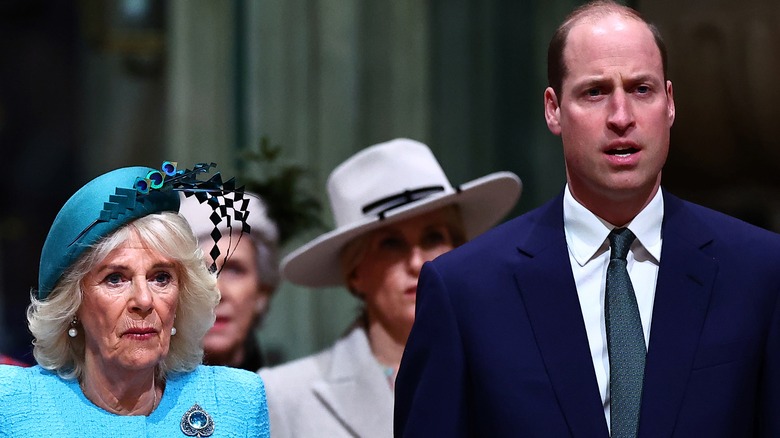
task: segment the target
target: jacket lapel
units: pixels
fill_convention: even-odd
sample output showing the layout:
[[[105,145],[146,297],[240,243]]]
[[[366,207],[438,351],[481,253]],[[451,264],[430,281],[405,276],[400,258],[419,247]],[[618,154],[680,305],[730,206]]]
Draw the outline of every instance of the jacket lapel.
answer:
[[[392,392],[385,377],[371,354],[365,332],[362,328],[356,328],[346,337],[338,342],[334,348],[331,365],[323,379],[313,384],[313,391],[325,406],[345,427],[353,436],[390,436],[392,431],[392,423],[393,401]],[[382,435],[377,431],[388,431]]]
[[[515,275],[539,349],[560,407],[573,436],[608,437],[608,431],[591,357],[585,327],[572,273],[563,228],[562,194],[540,210],[539,220],[529,229],[525,239],[518,248],[523,257]]]
[[[640,437],[671,436],[693,362],[717,271],[717,262],[701,250],[713,240],[706,224],[690,214],[681,200],[664,192],[664,220],[662,230],[663,244],[660,267],[657,281],[650,338],[646,366],[640,421]]]

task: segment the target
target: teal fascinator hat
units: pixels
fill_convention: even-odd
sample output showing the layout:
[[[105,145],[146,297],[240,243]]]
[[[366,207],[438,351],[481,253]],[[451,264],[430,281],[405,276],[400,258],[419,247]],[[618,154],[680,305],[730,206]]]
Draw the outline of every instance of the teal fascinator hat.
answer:
[[[215,226],[227,218],[228,226],[232,226],[232,219],[241,223],[243,232],[249,232],[249,226],[245,223],[246,209],[243,194],[243,187],[236,189],[233,178],[224,184],[219,173],[215,173],[210,179],[203,181],[197,179],[199,174],[206,173],[216,164],[198,164],[191,170],[177,170],[176,163],[165,161],[160,170],[144,167],[127,167],[114,170],[97,177],[82,187],[66,202],[57,215],[49,231],[41,253],[37,298],[46,299],[60,278],[73,263],[77,261],[84,251],[129,222],[147,215],[167,211],[178,212],[180,205],[180,192],[184,193],[185,197],[194,196],[202,203],[211,205],[213,212],[210,218]],[[236,193],[227,205],[223,194]],[[211,236],[215,242],[222,236],[218,231]]]

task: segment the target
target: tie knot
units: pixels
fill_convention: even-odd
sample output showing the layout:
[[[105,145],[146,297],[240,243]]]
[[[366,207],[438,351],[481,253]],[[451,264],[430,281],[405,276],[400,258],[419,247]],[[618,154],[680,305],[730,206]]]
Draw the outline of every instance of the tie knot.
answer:
[[[630,246],[637,237],[627,228],[615,228],[610,233],[608,237],[611,249],[611,259],[618,259],[625,260],[627,256]]]

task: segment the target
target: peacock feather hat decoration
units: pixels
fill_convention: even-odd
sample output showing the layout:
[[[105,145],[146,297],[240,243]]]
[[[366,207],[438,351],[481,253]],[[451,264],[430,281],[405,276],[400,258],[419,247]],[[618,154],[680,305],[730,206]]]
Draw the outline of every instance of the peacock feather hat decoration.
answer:
[[[66,202],[57,215],[50,229],[42,250],[39,272],[37,299],[46,299],[58,281],[71,265],[89,248],[127,223],[150,214],[167,211],[178,212],[180,204],[180,192],[186,197],[194,196],[200,203],[210,205],[212,212],[210,219],[215,226],[211,236],[214,241],[212,252],[215,261],[219,253],[216,243],[222,236],[216,226],[226,220],[229,227],[238,227],[244,233],[250,233],[250,226],[246,223],[247,211],[243,187],[237,187],[233,178],[223,182],[220,172],[203,179],[217,164],[199,163],[191,169],[178,169],[176,162],[165,161],[160,169],[139,166],[116,169],[97,177],[82,187]],[[231,192],[231,197],[224,197]]]

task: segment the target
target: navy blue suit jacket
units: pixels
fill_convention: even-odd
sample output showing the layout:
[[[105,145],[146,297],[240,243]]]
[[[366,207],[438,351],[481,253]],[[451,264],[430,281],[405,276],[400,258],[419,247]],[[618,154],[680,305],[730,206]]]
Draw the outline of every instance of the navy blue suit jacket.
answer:
[[[544,206],[512,220],[424,266],[418,287],[417,316],[404,354],[396,384],[395,435],[407,437],[609,437],[564,236],[562,194]],[[719,213],[681,200],[664,192],[663,242],[648,349],[639,428],[639,437],[780,437],[780,236]]]

